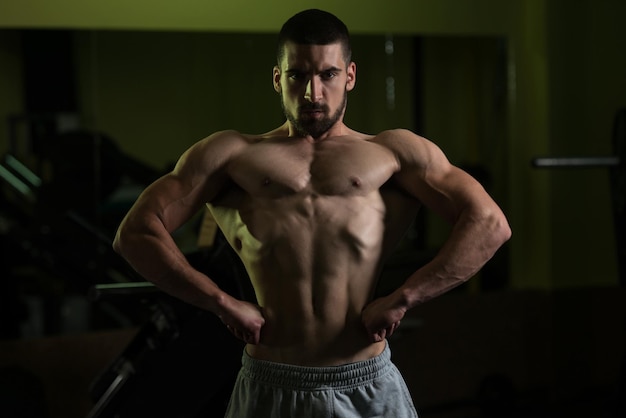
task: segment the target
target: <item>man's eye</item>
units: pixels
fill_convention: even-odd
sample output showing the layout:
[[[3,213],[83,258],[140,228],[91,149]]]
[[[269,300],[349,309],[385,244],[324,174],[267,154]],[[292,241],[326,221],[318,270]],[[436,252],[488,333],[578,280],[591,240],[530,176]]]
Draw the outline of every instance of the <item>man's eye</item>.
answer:
[[[290,79],[295,80],[301,80],[303,77],[304,76],[300,73],[291,73],[289,76]]]
[[[336,75],[336,73],[334,72],[330,72],[330,71],[322,74],[322,78],[326,80],[329,80],[335,77]]]

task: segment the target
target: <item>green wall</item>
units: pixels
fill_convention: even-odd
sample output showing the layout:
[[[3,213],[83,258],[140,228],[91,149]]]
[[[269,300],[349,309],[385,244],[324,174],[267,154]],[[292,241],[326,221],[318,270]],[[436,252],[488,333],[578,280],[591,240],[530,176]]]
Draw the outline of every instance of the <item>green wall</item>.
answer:
[[[547,11],[549,35],[547,44],[550,122],[548,129],[550,153],[554,155],[579,156],[604,156],[613,153],[611,142],[614,117],[619,108],[626,108],[626,32],[623,19],[626,14],[626,2],[604,1],[571,2],[560,0],[550,2]],[[610,284],[617,273],[612,239],[614,228],[611,209],[607,204],[610,198],[609,170],[600,169],[561,170],[540,174],[549,178],[552,197],[550,210],[551,232],[554,238],[552,268],[555,285]]]
[[[76,36],[77,46],[77,64],[81,78],[81,107],[85,112],[87,126],[103,131],[116,140],[125,152],[160,169],[175,161],[185,149],[198,140],[218,130],[237,129],[246,132],[266,132],[282,121],[279,106],[271,84],[273,36],[267,35],[249,35],[172,32],[122,31],[77,31]]]

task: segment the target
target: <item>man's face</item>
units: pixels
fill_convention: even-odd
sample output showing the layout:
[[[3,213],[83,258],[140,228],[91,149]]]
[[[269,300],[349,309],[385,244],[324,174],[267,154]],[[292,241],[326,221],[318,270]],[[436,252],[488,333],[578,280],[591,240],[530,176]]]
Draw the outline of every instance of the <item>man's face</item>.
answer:
[[[284,47],[284,56],[280,65],[274,68],[274,88],[281,96],[281,102],[284,113],[294,130],[296,135],[301,136],[309,135],[314,138],[318,138],[331,129],[337,122],[342,121],[347,101],[347,92],[353,89],[355,83],[356,65],[352,63],[346,63],[343,56],[342,46],[338,43],[326,45],[301,45],[288,42]]]

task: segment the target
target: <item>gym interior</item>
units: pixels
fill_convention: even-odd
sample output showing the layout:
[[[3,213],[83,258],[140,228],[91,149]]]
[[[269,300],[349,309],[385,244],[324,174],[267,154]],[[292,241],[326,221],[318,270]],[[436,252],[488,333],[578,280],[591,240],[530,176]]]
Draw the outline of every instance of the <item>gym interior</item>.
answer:
[[[271,82],[277,30],[285,19],[303,8],[318,7],[339,15],[351,30],[354,59],[358,66],[357,86],[349,96],[346,123],[357,130],[372,133],[404,126],[437,143],[454,163],[474,175],[502,207],[512,227],[513,237],[475,277],[454,291],[414,309],[391,340],[394,360],[404,375],[421,418],[546,417],[625,417],[626,413],[626,58],[624,51],[626,3],[618,0],[510,0],[288,1],[259,2],[236,0],[219,4],[187,0],[165,3],[142,0],[96,4],[74,0],[4,0],[0,6],[0,339],[0,416],[33,418],[188,417],[220,416],[239,365],[242,347],[213,316],[172,299],[144,281],[110,248],[116,227],[143,188],[168,170],[186,148],[212,132],[229,128],[258,134],[284,122]],[[244,270],[204,211],[173,235],[193,265],[225,280],[221,285],[244,298],[251,297]],[[433,255],[446,238],[449,226],[423,209],[383,271],[378,291],[383,295]]]

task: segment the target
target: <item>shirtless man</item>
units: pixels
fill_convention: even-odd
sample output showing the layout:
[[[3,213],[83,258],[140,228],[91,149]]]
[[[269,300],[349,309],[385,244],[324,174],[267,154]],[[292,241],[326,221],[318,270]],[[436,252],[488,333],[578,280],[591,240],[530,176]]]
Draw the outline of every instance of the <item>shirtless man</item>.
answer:
[[[175,168],[145,190],[120,225],[113,247],[140,273],[165,291],[195,306],[214,312],[235,336],[246,342],[242,368],[227,412],[232,417],[298,416],[331,416],[417,416],[405,385],[389,358],[387,337],[391,336],[408,310],[451,289],[473,276],[511,235],[502,211],[474,179],[449,163],[439,147],[407,130],[391,130],[372,136],[352,130],[343,123],[348,93],[356,84],[356,64],[352,62],[347,29],[340,20],[324,11],[312,10],[299,13],[285,23],[279,36],[277,64],[273,71],[273,85],[280,98],[287,121],[273,131],[255,136],[232,131],[218,132],[196,143],[182,155]],[[255,290],[258,306],[224,293],[210,278],[192,268],[169,235],[206,205],[246,267]],[[402,286],[387,296],[372,300],[381,268],[422,204],[453,223],[452,234],[433,260],[410,276]]]

